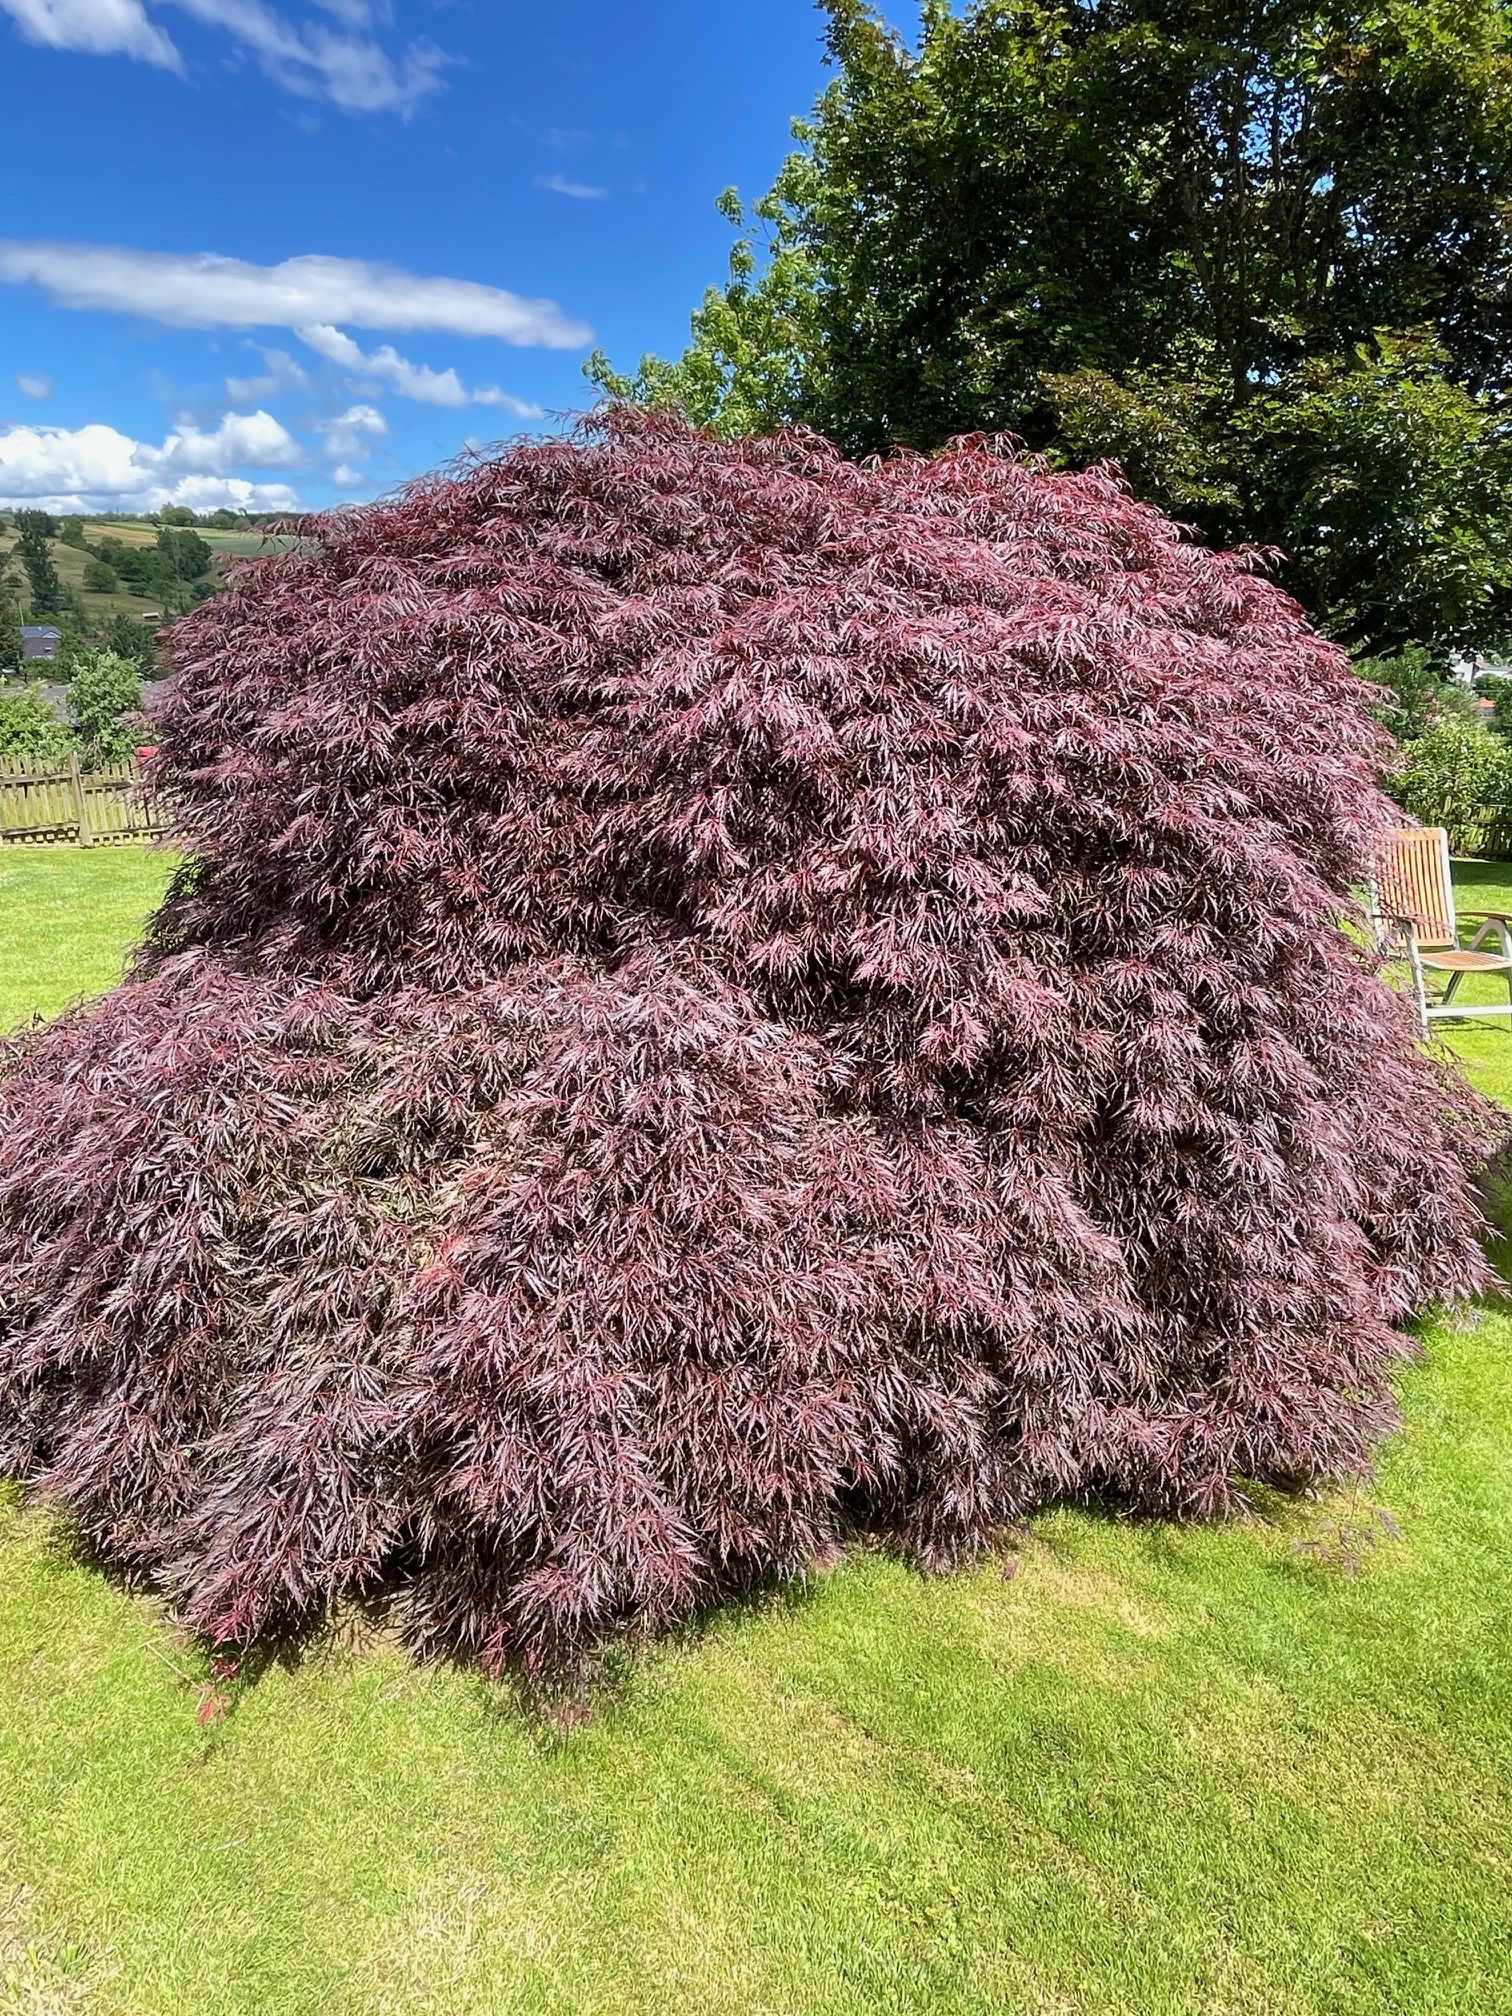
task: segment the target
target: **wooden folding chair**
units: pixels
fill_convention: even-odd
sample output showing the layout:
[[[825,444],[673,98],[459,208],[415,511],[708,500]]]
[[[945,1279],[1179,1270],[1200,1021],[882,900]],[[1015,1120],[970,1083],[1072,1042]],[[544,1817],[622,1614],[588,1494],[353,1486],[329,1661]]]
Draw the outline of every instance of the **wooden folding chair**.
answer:
[[[1371,913],[1381,951],[1389,957],[1399,943],[1411,967],[1419,1031],[1426,1038],[1431,1019],[1449,1016],[1512,1016],[1512,914],[1478,911],[1456,913],[1446,829],[1415,827],[1383,830],[1377,836],[1370,892]],[[1508,1002],[1463,1004],[1454,1001],[1460,981],[1467,973],[1499,973],[1507,980]],[[1449,975],[1442,998],[1430,1000],[1427,975],[1431,972]],[[1459,943],[1462,921],[1479,923],[1468,947]],[[1484,949],[1491,940],[1496,949]]]

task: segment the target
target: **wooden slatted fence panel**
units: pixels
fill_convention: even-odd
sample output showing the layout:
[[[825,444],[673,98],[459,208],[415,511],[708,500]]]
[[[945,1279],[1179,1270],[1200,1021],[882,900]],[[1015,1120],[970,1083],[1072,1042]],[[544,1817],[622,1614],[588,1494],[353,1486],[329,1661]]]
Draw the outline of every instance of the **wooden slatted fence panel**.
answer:
[[[1512,806],[1490,806],[1481,808],[1457,823],[1450,823],[1450,844],[1453,854],[1496,859],[1512,859]]]
[[[91,843],[147,837],[165,832],[168,821],[158,796],[142,780],[140,768],[134,760],[82,774],[80,782]]]
[[[75,758],[9,757],[0,766],[0,844],[57,843],[84,845],[150,838],[168,831],[169,820],[161,797],[145,784],[135,760],[81,772]]]
[[[0,838],[8,841],[78,841],[78,800],[73,788],[71,766],[54,758],[11,756],[0,770]]]

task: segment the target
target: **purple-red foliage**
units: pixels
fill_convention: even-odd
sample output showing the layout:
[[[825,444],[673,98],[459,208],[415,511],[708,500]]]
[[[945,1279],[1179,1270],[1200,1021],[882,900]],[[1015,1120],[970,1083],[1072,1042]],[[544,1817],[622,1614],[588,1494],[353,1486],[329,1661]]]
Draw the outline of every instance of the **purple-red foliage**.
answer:
[[[1245,558],[1202,551],[1103,472],[1057,476],[976,442],[861,469],[809,436],[720,444],[664,418],[612,415],[579,440],[530,445],[316,526],[314,547],[259,561],[175,629],[158,764],[193,857],[131,978],[101,1003],[14,1043],[0,1088],[0,1463],[71,1509],[97,1543],[171,1592],[210,1640],[237,1647],[356,1591],[396,1591],[412,1643],[543,1673],[570,1668],[609,1633],[663,1626],[720,1593],[796,1570],[864,1531],[946,1565],[1040,1502],[1075,1492],[1186,1514],[1231,1507],[1241,1484],[1357,1473],[1394,1417],[1390,1377],[1412,1311],[1482,1279],[1470,1175],[1495,1135],[1491,1115],[1415,1049],[1401,1008],[1337,925],[1387,807],[1372,784],[1377,736],[1344,662]]]

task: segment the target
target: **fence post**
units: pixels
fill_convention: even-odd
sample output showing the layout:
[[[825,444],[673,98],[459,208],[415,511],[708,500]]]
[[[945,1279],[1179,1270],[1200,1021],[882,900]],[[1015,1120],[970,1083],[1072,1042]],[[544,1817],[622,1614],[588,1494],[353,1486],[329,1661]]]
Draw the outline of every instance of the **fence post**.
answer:
[[[70,776],[78,824],[78,845],[86,847],[91,844],[85,796],[78,759],[77,751],[70,750]]]

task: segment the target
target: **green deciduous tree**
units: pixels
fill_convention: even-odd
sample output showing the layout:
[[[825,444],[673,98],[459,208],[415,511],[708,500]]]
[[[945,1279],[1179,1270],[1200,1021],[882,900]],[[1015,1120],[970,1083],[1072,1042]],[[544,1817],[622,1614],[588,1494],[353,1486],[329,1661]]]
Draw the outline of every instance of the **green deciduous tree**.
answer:
[[[84,653],[75,663],[68,693],[70,711],[86,762],[119,762],[129,756],[139,740],[139,727],[123,720],[123,716],[139,714],[142,702],[140,669],[137,664],[107,649]]]
[[[1512,749],[1480,724],[1460,719],[1442,719],[1429,726],[1416,740],[1407,745],[1391,783],[1392,794],[1407,811],[1425,823],[1454,829],[1476,826],[1486,810],[1512,805]]]
[[[0,575],[0,672],[22,669],[24,663],[21,599],[19,587],[14,575],[8,567]]]
[[[92,556],[85,564],[83,571],[83,587],[86,592],[100,594],[113,593],[120,585],[114,569],[106,562]]]
[[[1367,657],[1356,661],[1356,673],[1382,689],[1375,710],[1378,717],[1402,744],[1417,740],[1429,727],[1446,720],[1472,724],[1480,719],[1474,696],[1465,686],[1448,678],[1446,666],[1423,646],[1410,646],[1386,657]]]
[[[1500,630],[1507,618],[1512,577],[1512,411],[1494,394],[1473,391],[1452,377],[1443,344],[1427,333],[1383,334],[1346,355],[1311,359],[1286,372],[1272,394],[1250,398],[1234,417],[1229,465],[1243,497],[1242,524],[1290,555],[1294,591],[1328,615],[1331,630],[1345,641],[1391,651],[1417,640],[1474,645]]]
[[[699,421],[730,432],[792,420],[817,425],[856,455],[902,443],[929,450],[963,430],[1007,430],[1069,462],[1116,457],[1138,490],[1225,542],[1246,538],[1292,554],[1287,580],[1343,639],[1386,651],[1413,637],[1442,647],[1501,627],[1512,558],[1500,398],[1512,380],[1512,13],[1501,0],[986,0],[925,0],[914,46],[889,29],[867,0],[822,0],[833,76],[758,216],[759,242],[732,196],[723,205],[738,234],[728,282],[705,297],[680,360],[647,359],[628,377],[593,359],[595,383],[645,404],[679,402]]]
[[[29,689],[18,693],[0,694],[0,761],[13,756],[65,757],[73,741],[70,733],[38,692]]]
[[[100,633],[103,646],[117,656],[136,666],[140,677],[151,676],[155,668],[155,628],[128,612],[116,612]]]
[[[47,616],[57,614],[63,607],[63,592],[49,546],[54,521],[45,513],[23,509],[15,514],[18,534],[17,553],[28,580],[30,609],[33,614]]]
[[[164,579],[175,582],[190,583],[207,574],[213,562],[213,552],[208,543],[194,530],[164,526],[157,534],[156,549]]]
[[[591,380],[609,395],[652,410],[676,406],[699,426],[712,426],[726,434],[765,433],[780,427],[802,410],[820,369],[814,263],[784,228],[783,205],[774,197],[762,201],[749,221],[734,190],[725,191],[717,207],[737,231],[724,286],[710,288],[691,319],[693,341],[680,360],[644,356],[633,375],[616,372],[601,349],[594,352],[585,368]],[[803,172],[801,163],[789,168],[790,178]]]

